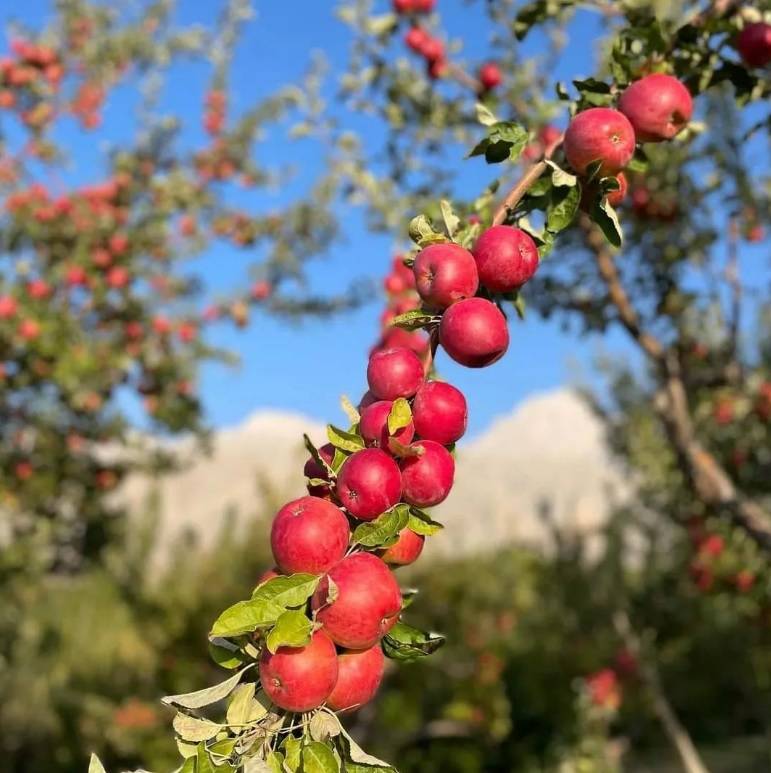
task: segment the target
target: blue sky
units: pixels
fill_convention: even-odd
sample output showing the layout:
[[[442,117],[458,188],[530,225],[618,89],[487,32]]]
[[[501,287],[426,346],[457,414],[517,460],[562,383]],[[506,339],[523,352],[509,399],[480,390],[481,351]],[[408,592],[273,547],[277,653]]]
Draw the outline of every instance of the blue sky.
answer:
[[[251,326],[242,333],[225,324],[213,326],[211,341],[238,352],[243,364],[235,369],[212,365],[204,370],[202,392],[209,419],[216,427],[237,423],[255,410],[268,407],[301,412],[318,420],[340,420],[338,401],[343,391],[355,399],[365,390],[366,353],[376,337],[380,305],[376,303],[330,320],[311,320],[292,325],[257,313]],[[572,382],[580,372],[588,378],[593,356],[601,349],[618,357],[634,356],[620,332],[600,338],[581,338],[562,330],[557,322],[544,323],[531,314],[525,323],[512,322],[511,347],[505,359],[492,367],[478,372],[460,368],[443,356],[439,363],[442,374],[465,391],[469,400],[471,433],[476,433],[527,396]],[[348,31],[334,16],[332,2],[305,0],[293,3],[255,0],[257,16],[247,28],[236,53],[233,77],[236,110],[273,91],[279,85],[300,79],[314,50],[323,53],[331,65],[331,74],[343,72],[350,42]],[[356,276],[382,277],[400,243],[399,236],[374,236],[364,229],[359,212],[341,212],[346,225],[345,241],[309,267],[308,280],[317,291],[334,293]],[[440,0],[444,30],[464,40],[464,57],[483,56],[489,30],[479,3],[471,6],[461,0]],[[569,46],[553,77],[566,80],[592,74],[593,50],[585,43],[596,38],[597,18],[581,12],[572,28],[577,45]],[[204,279],[215,288],[228,289],[243,278],[244,254],[216,246],[199,263]],[[299,185],[319,172],[320,160],[312,145],[275,143],[260,146],[277,162],[296,163],[302,169]],[[172,71],[164,105],[190,122],[193,137],[200,122],[201,89],[178,88]],[[118,95],[108,107],[104,134],[113,139],[127,135],[130,124],[124,119],[133,102],[131,95]],[[211,24],[218,4],[213,0],[179,0],[179,21]],[[494,175],[484,164],[458,159],[459,182],[479,191]],[[22,7],[15,4],[10,15],[36,26],[51,10],[48,0],[26,0]],[[76,131],[65,137],[76,156],[94,169],[98,168],[98,151]],[[200,84],[206,83],[206,68],[185,66],[185,77]],[[260,199],[258,203],[279,206],[291,193],[291,188]],[[357,130],[373,131],[362,117],[345,114],[342,118]],[[540,45],[537,37],[526,44],[534,49]],[[256,203],[244,193],[243,204]]]

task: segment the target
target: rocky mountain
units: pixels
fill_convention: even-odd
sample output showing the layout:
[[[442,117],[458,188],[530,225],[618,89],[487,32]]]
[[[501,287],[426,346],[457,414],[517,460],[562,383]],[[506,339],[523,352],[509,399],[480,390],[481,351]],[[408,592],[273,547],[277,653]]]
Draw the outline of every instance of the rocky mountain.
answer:
[[[601,425],[577,395],[567,390],[557,390],[531,397],[497,420],[480,436],[459,445],[456,485],[448,500],[435,510],[435,517],[446,525],[446,530],[430,541],[430,554],[479,552],[514,540],[548,547],[553,524],[566,533],[592,534],[604,521],[611,498],[623,496],[624,485],[605,448]],[[159,482],[142,479],[130,480],[122,493],[134,509],[140,509],[151,491],[157,491],[162,519],[160,545],[167,545],[183,529],[192,529],[204,540],[215,532],[229,510],[242,520],[270,507],[266,498],[288,499],[303,494],[302,466],[305,454],[302,444],[303,431],[319,442],[325,433],[322,426],[299,415],[262,409],[238,426],[221,430],[215,436],[211,456],[196,459],[182,471]]]

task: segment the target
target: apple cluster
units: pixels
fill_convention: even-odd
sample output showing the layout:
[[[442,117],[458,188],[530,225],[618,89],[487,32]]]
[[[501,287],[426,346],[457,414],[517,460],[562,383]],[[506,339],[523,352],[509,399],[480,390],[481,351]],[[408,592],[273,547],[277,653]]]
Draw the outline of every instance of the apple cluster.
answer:
[[[330,433],[331,442],[312,451],[304,470],[309,494],[286,504],[276,513],[271,530],[271,545],[276,566],[260,578],[263,584],[280,575],[308,574],[322,577],[308,603],[315,629],[305,647],[280,646],[273,653],[265,646],[259,659],[262,688],[276,705],[290,712],[307,712],[324,704],[337,712],[350,710],[366,704],[376,693],[385,669],[381,641],[398,621],[404,603],[392,569],[415,562],[421,554],[427,532],[420,524],[435,524],[424,511],[443,502],[452,489],[455,471],[454,446],[467,430],[467,402],[461,390],[430,375],[433,355],[424,332],[403,330],[390,324],[416,313],[432,319],[431,343],[444,349],[453,360],[473,369],[493,364],[506,352],[509,342],[506,318],[491,297],[517,291],[534,274],[539,262],[535,243],[524,231],[508,226],[494,226],[481,233],[471,251],[454,242],[434,242],[419,250],[413,260],[397,258],[385,283],[390,303],[383,318],[384,334],[370,355],[366,375],[369,388],[360,401],[349,433]],[[397,508],[408,508],[412,519],[386,545],[364,546],[354,537],[361,524],[382,522]]]

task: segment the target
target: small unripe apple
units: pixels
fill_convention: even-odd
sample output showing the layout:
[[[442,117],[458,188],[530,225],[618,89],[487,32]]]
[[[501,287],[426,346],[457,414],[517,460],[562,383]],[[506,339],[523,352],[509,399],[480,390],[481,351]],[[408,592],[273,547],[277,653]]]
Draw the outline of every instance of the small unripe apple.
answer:
[[[370,357],[367,369],[367,378],[370,390],[375,395],[381,400],[394,400],[400,397],[408,398],[413,396],[423,381],[424,377],[423,367],[419,358],[415,352],[406,347],[377,350]]]
[[[316,708],[325,702],[335,686],[338,675],[337,653],[334,645],[328,636],[319,629],[313,634],[310,642],[303,647],[279,647],[275,654],[264,648],[260,657],[259,670],[261,685],[269,697],[277,706],[292,712],[305,712]]]
[[[740,33],[737,40],[737,48],[744,62],[751,67],[765,67],[771,60],[771,26],[763,21],[746,25]]]
[[[601,161],[599,172],[600,177],[616,174],[628,164],[634,154],[635,142],[635,135],[633,127],[625,115],[619,111],[610,108],[596,107],[578,113],[571,121],[565,133],[564,144],[565,154],[570,165],[578,174],[584,174],[592,162]]]
[[[377,447],[388,450],[388,440],[391,436],[388,429],[388,418],[393,405],[393,401],[376,401],[361,412],[359,427],[360,434],[368,446]],[[411,420],[407,425],[397,430],[393,436],[398,442],[406,445],[410,443],[414,435],[414,427]]]
[[[367,703],[375,696],[382,679],[385,663],[384,653],[378,644],[368,649],[359,651],[347,650],[338,655],[338,677],[336,685],[326,702],[327,707],[337,712],[355,710]]]
[[[412,405],[413,421],[415,430],[420,438],[437,442],[443,445],[448,445],[460,439],[466,431],[468,413],[466,399],[461,391],[448,383],[439,381],[426,381],[417,392]]]
[[[366,649],[376,644],[395,624],[401,610],[402,600],[399,587],[392,573],[381,559],[370,553],[358,552],[348,556],[330,570],[322,580],[312,598],[311,605],[316,614],[316,619],[324,625],[324,630],[337,645],[351,649]],[[336,589],[336,596],[330,601],[330,579]]]
[[[500,293],[512,292],[527,282],[535,273],[539,264],[538,248],[532,238],[523,230],[506,225],[492,226],[480,235],[472,251],[478,270],[480,283],[493,292]]]
[[[619,110],[630,120],[638,142],[659,142],[671,139],[683,129],[691,119],[693,108],[692,98],[687,88],[675,77],[661,73],[654,73],[634,82],[626,88],[619,100]]]
[[[380,449],[372,448],[358,451],[351,455],[343,464],[338,474],[336,490],[341,502],[351,515],[362,520],[373,520],[399,502],[401,495],[401,476],[398,465],[390,455]]]
[[[405,501],[418,507],[433,507],[446,499],[453,485],[455,466],[453,457],[445,447],[431,440],[419,440],[411,444],[410,448],[423,450],[420,455],[404,457],[400,462],[402,477],[402,496]]]
[[[424,302],[433,308],[444,309],[456,302],[475,295],[479,284],[476,264],[471,253],[459,245],[451,243],[431,244],[417,254],[413,267],[417,290]]]
[[[505,317],[495,304],[485,299],[476,297],[461,301],[449,307],[443,314],[439,330],[440,343],[452,359],[463,365],[476,368],[491,365],[503,356],[509,346],[509,335]]]
[[[381,556],[384,561],[391,565],[402,566],[414,563],[420,556],[424,547],[425,537],[417,534],[407,527],[401,531],[397,542],[385,550]]]
[[[478,79],[484,91],[489,91],[494,89],[500,85],[502,81],[502,74],[497,64],[493,62],[489,62],[482,65],[479,70]]]
[[[304,466],[304,473],[305,477],[329,481],[329,474],[326,468],[321,465],[311,456],[306,462]],[[317,449],[320,457],[326,462],[331,465],[335,452],[335,448],[331,443],[327,443]],[[320,497],[326,497],[329,493],[329,486],[313,486],[309,484],[308,487],[309,495]]]
[[[347,517],[337,506],[325,499],[306,495],[285,505],[278,512],[273,522],[271,532],[271,546],[276,564],[284,574],[303,573],[318,574],[325,572],[344,557],[349,542],[350,532]]]

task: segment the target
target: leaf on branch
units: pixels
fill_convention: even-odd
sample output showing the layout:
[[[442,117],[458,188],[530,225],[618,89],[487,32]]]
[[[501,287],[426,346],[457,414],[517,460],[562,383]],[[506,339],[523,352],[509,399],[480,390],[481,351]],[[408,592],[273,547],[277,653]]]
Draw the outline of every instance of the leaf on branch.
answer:
[[[209,655],[216,664],[223,668],[230,670],[237,668],[245,662],[242,654],[237,647],[225,639],[215,639],[209,642]]]
[[[162,704],[190,709],[197,709],[210,705],[226,698],[236,687],[240,681],[243,674],[253,666],[250,664],[228,679],[216,685],[190,693],[166,696],[162,698]]]
[[[383,652],[389,658],[406,662],[410,662],[432,654],[445,643],[445,637],[438,634],[424,632],[399,620],[382,641]]]
[[[329,738],[339,735],[341,731],[341,727],[340,722],[337,716],[327,711],[322,710],[316,712],[311,719],[309,725],[309,731],[311,736],[314,740],[323,742]]]
[[[105,769],[97,755],[92,753],[90,757],[88,773],[106,773]]]
[[[283,613],[276,622],[275,626],[271,629],[266,638],[266,646],[271,653],[275,653],[280,646],[299,647],[305,646],[310,640],[313,629],[313,624],[301,610],[290,610]]]
[[[387,763],[375,757],[364,752],[343,727],[341,725],[341,731],[336,740],[336,745],[339,751],[340,755],[345,761],[345,767],[346,773],[353,770],[357,773],[371,772],[373,769],[383,771],[383,773],[397,773],[395,769]]]
[[[604,82],[594,78],[589,78],[581,80],[573,80],[573,84],[580,92],[584,93],[611,94],[611,86]]]
[[[299,771],[301,764],[302,740],[290,735],[284,740],[283,747],[285,756],[284,765],[291,773]]]
[[[435,534],[445,527],[442,524],[434,520],[425,512],[415,507],[411,507],[409,511],[409,518],[408,527],[414,532],[419,535],[428,536]]]
[[[627,169],[632,172],[645,172],[648,170],[649,160],[642,147],[638,146],[635,150],[633,157],[627,165]]]
[[[475,106],[476,116],[479,123],[486,126],[491,126],[499,122],[499,120],[486,105],[478,102]]]
[[[411,220],[408,229],[409,237],[415,244],[421,248],[433,243],[443,243],[448,241],[447,236],[434,230],[433,226],[425,215],[418,215]]]
[[[215,737],[223,728],[223,726],[209,720],[190,716],[178,711],[173,720],[173,727],[176,734],[186,741],[191,742],[199,742],[209,740]]]
[[[557,187],[572,187],[578,185],[578,179],[576,175],[571,174],[560,167],[554,162],[546,158],[545,163],[552,169],[551,180],[552,184]]]
[[[468,157],[484,155],[487,164],[498,163],[508,160],[515,162],[530,140],[530,134],[525,128],[515,122],[497,122],[489,128],[488,135],[473,148]]]
[[[414,309],[396,316],[391,322],[391,326],[411,331],[426,328],[436,324],[440,321],[441,317],[427,312],[420,309]]]
[[[341,395],[340,401],[342,409],[352,424],[357,424],[360,420],[360,414],[359,412],[346,395]]]
[[[238,686],[232,695],[226,714],[226,720],[229,725],[244,725],[260,719],[267,714],[267,708],[255,699],[255,683],[245,683]]]
[[[412,420],[412,412],[409,402],[404,398],[397,398],[392,405],[387,420],[388,433],[392,435],[401,429],[408,426]]]
[[[415,445],[407,445],[400,442],[395,437],[388,437],[388,443],[389,449],[392,454],[400,458],[415,457],[420,457],[425,453],[425,449],[421,446]]]
[[[302,759],[303,773],[339,773],[340,769],[338,762],[331,748],[325,744],[317,741],[311,741],[302,750]]]
[[[394,543],[398,537],[399,532],[407,526],[409,519],[409,506],[399,504],[387,511],[373,521],[361,523],[353,532],[353,542],[366,547],[383,547]]]
[[[334,474],[332,467],[322,458],[318,450],[312,442],[307,434],[303,434],[304,445],[313,459],[323,469],[332,474]]]
[[[577,214],[581,196],[581,186],[577,184],[572,187],[553,187],[546,213],[546,228],[553,233],[558,233],[569,226]]]
[[[452,205],[447,200],[440,200],[440,208],[445,229],[447,236],[451,239],[454,237],[458,229],[460,222],[460,218],[455,213],[452,208]]]
[[[336,448],[350,452],[355,452],[366,447],[362,438],[357,433],[343,430],[331,424],[327,425],[327,435],[330,442]]]
[[[616,247],[620,247],[623,240],[623,236],[619,221],[616,212],[604,196],[594,203],[591,213],[592,220],[599,226],[608,242]]]

